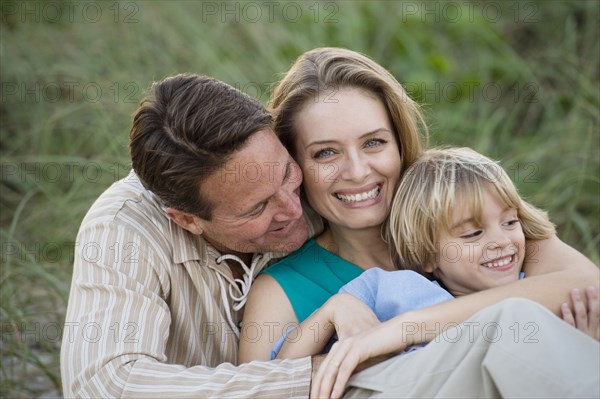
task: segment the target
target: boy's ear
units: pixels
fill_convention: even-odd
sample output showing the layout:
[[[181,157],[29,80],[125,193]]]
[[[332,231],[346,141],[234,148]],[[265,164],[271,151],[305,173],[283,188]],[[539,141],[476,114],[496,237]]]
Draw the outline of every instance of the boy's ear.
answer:
[[[196,216],[177,210],[173,208],[167,208],[166,211],[167,217],[181,227],[195,235],[202,235],[203,231],[200,219]]]

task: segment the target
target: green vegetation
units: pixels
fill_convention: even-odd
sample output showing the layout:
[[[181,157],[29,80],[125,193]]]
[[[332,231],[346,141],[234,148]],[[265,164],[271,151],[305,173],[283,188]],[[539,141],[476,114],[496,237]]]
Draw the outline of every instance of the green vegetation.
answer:
[[[447,2],[354,1],[340,2],[311,0],[300,2],[226,2],[98,1],[42,2],[3,1],[0,28],[1,86],[0,121],[1,188],[0,199],[1,268],[0,287],[2,339],[0,397],[30,397],[60,395],[58,356],[71,275],[72,257],[78,226],[91,203],[106,187],[129,172],[127,146],[131,114],[153,80],[181,72],[205,73],[225,81],[266,102],[273,84],[301,52],[319,46],[341,46],[364,52],[390,70],[424,106],[431,129],[431,144],[467,145],[503,162],[524,196],[550,213],[561,238],[599,263],[600,93],[599,5],[597,1]]]

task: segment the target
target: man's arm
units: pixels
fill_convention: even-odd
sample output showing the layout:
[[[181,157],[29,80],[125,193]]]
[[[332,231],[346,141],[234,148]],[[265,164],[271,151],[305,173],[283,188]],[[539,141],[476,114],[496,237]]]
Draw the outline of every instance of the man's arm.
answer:
[[[191,293],[197,293],[189,287],[175,287],[175,277],[163,271],[169,267],[184,268],[180,265],[164,265],[171,260],[159,251],[146,237],[116,223],[104,222],[83,229],[77,239],[78,244],[61,351],[61,373],[65,397],[172,397],[275,396],[307,396],[311,377],[311,362],[309,358],[270,362],[254,362],[240,366],[234,366],[237,340],[232,337],[232,345],[226,345],[217,350],[211,346],[210,328],[226,328],[215,322],[212,314],[201,314],[202,324],[188,326],[176,325],[172,311],[175,290],[189,289]],[[190,297],[189,302],[176,304],[181,308],[189,308],[190,316],[198,321],[198,312],[205,308],[192,305],[200,301]],[[195,335],[197,346],[183,340],[184,335],[178,328]],[[188,322],[180,313],[177,323]],[[186,358],[195,359],[186,363]],[[182,269],[174,272],[186,273]],[[234,359],[226,362],[223,358]]]

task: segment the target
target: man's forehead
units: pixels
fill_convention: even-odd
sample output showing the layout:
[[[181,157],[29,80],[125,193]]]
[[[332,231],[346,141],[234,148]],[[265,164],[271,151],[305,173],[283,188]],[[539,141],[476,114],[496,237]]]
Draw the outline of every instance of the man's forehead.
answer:
[[[277,192],[289,170],[294,163],[289,154],[281,144],[275,135],[269,131],[263,131],[255,134],[243,148],[233,154],[223,166],[208,178],[206,182],[202,185],[201,194],[215,205],[212,209],[228,209],[238,211],[244,211],[248,209],[237,209],[246,207],[266,199]]]

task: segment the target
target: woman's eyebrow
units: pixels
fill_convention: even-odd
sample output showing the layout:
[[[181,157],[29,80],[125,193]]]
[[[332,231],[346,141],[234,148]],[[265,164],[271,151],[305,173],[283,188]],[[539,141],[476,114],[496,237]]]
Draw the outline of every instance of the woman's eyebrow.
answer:
[[[378,128],[371,131],[365,133],[360,136],[359,139],[363,139],[369,136],[377,133],[384,132],[392,133],[389,129],[385,128],[381,127],[383,128]],[[319,145],[338,142],[336,141],[338,140],[331,139],[327,139],[329,140],[319,140],[311,142],[306,146],[307,148],[314,145]]]

